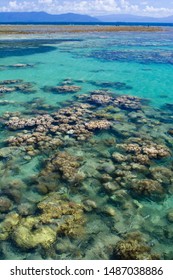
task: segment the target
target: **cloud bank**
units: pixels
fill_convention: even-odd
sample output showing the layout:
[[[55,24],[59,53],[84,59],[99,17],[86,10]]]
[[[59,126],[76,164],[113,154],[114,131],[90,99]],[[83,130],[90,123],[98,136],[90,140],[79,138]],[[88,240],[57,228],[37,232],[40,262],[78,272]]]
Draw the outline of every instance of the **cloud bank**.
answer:
[[[163,16],[173,15],[173,2],[169,1],[161,0],[145,0],[141,1],[137,0],[80,0],[21,0],[1,0],[0,9],[1,12],[14,11],[20,12],[25,11],[44,11],[53,14],[57,14],[70,12],[83,14],[94,15],[92,16],[100,15],[120,13],[126,13],[139,15],[158,16],[160,17]]]

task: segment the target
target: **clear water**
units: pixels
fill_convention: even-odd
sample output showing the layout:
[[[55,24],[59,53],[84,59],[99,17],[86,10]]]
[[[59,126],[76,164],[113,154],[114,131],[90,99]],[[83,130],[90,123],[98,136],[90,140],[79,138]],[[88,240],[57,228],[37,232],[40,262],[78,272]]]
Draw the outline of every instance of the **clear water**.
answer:
[[[172,224],[173,219],[172,194],[173,190],[172,149],[173,141],[172,134],[167,132],[173,129],[173,118],[172,114],[173,102],[173,85],[172,81],[173,67],[173,37],[172,28],[161,32],[73,33],[66,34],[62,33],[25,36],[21,38],[9,36],[0,39],[0,81],[20,79],[24,82],[31,82],[36,92],[15,91],[2,93],[0,98],[1,132],[1,161],[0,165],[1,183],[0,217],[1,221],[1,259],[98,259],[125,258],[125,255],[118,255],[118,242],[126,240],[129,233],[133,236],[137,230],[142,236],[142,242],[162,259],[172,259],[172,241],[173,237]],[[69,134],[60,134],[62,145],[53,149],[44,149],[33,155],[28,154],[22,150],[22,144],[10,150],[6,140],[10,136],[15,136],[25,130],[32,134],[34,127],[14,130],[9,129],[5,122],[11,118],[11,112],[21,112],[20,118],[38,117],[41,109],[46,113],[51,114],[58,111],[62,107],[73,106],[77,99],[82,94],[90,95],[90,91],[105,89],[112,92],[113,96],[130,95],[147,99],[149,103],[138,111],[141,116],[132,118],[132,111],[121,109],[113,112],[108,110],[108,114],[113,115],[111,121],[116,129],[94,131],[92,136],[86,141],[81,141]],[[168,148],[170,152],[169,158],[153,159],[148,163],[144,163],[134,169],[128,170],[128,163],[116,162],[111,155],[116,151],[121,152],[114,142],[122,144],[141,136],[141,147],[145,139]],[[40,221],[39,204],[44,199],[49,199],[58,204],[57,193],[61,201],[79,203],[83,208],[82,216],[85,221],[80,228],[74,228],[81,233],[74,236],[62,229],[57,231],[56,221],[62,222],[63,218],[55,217],[46,222]],[[60,151],[65,151],[74,156],[82,157],[80,164],[80,171],[86,175],[79,183],[70,182],[64,175],[61,169],[43,176],[46,164],[52,161],[53,155]],[[140,179],[153,180],[161,184],[164,193],[162,197],[141,194],[135,195],[129,186],[135,184],[134,178]],[[68,93],[58,94],[54,92],[44,90],[45,86],[54,87],[68,79],[73,84],[82,88],[76,93]],[[57,234],[50,246],[46,246],[47,238],[41,243],[35,241],[40,231],[40,236],[44,234],[42,230],[47,225]],[[107,189],[106,184],[115,184],[117,176],[116,171],[124,168],[125,172],[120,181],[119,189],[111,190]],[[23,232],[22,226],[31,217],[35,217],[34,224],[27,232]],[[17,222],[9,228],[6,224],[9,216],[18,215]],[[153,175],[152,168],[166,168],[167,175],[163,175],[163,170]],[[26,241],[29,232],[33,239],[29,242],[37,245],[29,245]],[[5,208],[4,199],[9,199],[12,206]],[[51,187],[44,191],[43,184],[47,184]],[[73,220],[71,227],[78,223],[78,220]],[[108,179],[101,178],[106,174],[111,177]],[[24,67],[16,67],[15,64],[24,64]],[[106,108],[96,107],[96,112]],[[57,177],[53,177],[54,173],[59,173]],[[142,255],[138,258],[148,258]],[[9,188],[15,191],[10,193]],[[18,226],[22,232],[17,231]],[[123,151],[123,155],[129,154]],[[109,168],[104,167],[108,163]],[[135,258],[131,254],[129,258]]]

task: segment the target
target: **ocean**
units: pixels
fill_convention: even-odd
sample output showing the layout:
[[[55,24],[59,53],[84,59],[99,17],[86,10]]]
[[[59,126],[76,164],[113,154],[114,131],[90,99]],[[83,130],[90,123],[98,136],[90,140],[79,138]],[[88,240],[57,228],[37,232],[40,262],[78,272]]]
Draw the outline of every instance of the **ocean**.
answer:
[[[87,24],[57,25],[2,25],[0,32],[0,203],[0,259],[12,260],[45,259],[66,260],[117,259],[173,259],[172,245],[173,237],[173,160],[172,156],[173,140],[173,85],[172,81],[173,67],[173,39],[172,24],[112,24],[98,24],[94,25]]]

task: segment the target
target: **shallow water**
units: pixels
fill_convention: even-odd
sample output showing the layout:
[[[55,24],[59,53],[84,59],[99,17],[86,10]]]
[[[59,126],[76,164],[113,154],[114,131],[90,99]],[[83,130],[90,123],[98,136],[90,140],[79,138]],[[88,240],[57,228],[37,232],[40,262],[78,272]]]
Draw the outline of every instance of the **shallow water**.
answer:
[[[78,33],[51,33],[18,36],[4,36],[0,41],[0,116],[1,126],[0,173],[1,177],[0,192],[0,221],[1,259],[151,259],[173,259],[172,247],[173,233],[172,227],[173,217],[173,164],[172,157],[173,135],[173,90],[172,75],[173,71],[172,28],[157,32],[108,32],[96,33],[92,32]],[[121,248],[128,247],[130,243],[131,250]]]

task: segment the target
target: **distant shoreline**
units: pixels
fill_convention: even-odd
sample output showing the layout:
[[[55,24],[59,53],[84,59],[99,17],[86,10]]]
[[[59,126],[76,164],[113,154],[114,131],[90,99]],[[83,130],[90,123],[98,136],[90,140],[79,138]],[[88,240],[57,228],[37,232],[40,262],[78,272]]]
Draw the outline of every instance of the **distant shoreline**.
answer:
[[[100,26],[151,26],[158,27],[156,26],[163,27],[167,26],[169,27],[173,27],[173,23],[168,23],[146,22],[0,22],[0,25],[38,25],[59,25],[57,26],[66,25],[82,25],[91,26],[95,25]]]

